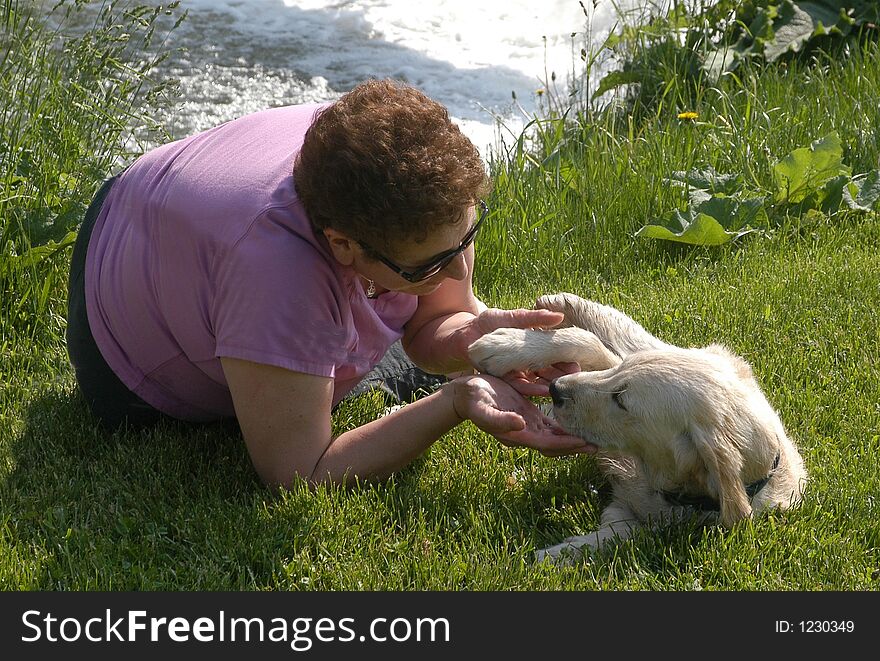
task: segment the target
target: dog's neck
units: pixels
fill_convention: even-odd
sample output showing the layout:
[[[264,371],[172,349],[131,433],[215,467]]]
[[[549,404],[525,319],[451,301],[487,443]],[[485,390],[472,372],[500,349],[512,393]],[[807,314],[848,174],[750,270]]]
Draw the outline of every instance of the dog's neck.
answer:
[[[721,511],[720,502],[714,497],[707,495],[693,495],[678,491],[671,491],[659,490],[660,495],[671,505],[689,507],[703,511]],[[762,478],[745,486],[746,493],[750,501],[765,487],[772,477],[780,462],[780,453],[777,452],[772,466],[766,475]]]

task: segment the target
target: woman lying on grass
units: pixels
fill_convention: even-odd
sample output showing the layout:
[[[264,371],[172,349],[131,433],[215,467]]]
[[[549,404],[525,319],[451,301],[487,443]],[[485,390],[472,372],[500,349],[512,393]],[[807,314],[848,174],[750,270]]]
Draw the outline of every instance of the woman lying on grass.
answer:
[[[474,374],[465,354],[469,343],[499,327],[551,327],[562,321],[562,314],[544,310],[488,310],[472,294],[473,241],[489,210],[481,200],[490,185],[477,150],[449,119],[445,109],[413,88],[389,81],[367,81],[332,104],[281,107],[253,114],[148,152],[102,187],[86,215],[72,259],[67,346],[80,388],[94,414],[106,427],[151,424],[164,415],[196,422],[236,416],[255,469],[266,484],[286,486],[299,476],[313,483],[386,477],[409,463],[465,418],[508,445],[531,447],[551,456],[593,450],[580,439],[563,434],[523,395],[545,395],[548,381],[570,366],[504,380]],[[428,395],[385,416],[335,437],[331,433],[331,410],[400,340],[410,360],[428,373],[455,376]]]

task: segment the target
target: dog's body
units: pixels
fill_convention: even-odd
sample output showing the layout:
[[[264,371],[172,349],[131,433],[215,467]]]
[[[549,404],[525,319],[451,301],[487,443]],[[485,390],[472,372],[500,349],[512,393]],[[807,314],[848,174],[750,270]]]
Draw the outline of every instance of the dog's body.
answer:
[[[698,511],[702,523],[718,522],[729,527],[737,521],[771,508],[788,508],[799,503],[807,477],[802,458],[757,383],[747,362],[719,345],[687,349],[663,343],[622,312],[568,293],[538,298],[537,306],[565,313],[564,327],[551,331],[500,329],[483,337],[468,348],[472,361],[484,372],[500,376],[514,369],[536,369],[560,362],[578,362],[583,371],[561,377],[552,384],[553,415],[566,431],[599,446],[599,464],[613,487],[612,503],[602,512],[600,529],[538,552],[540,558],[575,557],[612,539],[624,539],[639,527],[692,516]]]

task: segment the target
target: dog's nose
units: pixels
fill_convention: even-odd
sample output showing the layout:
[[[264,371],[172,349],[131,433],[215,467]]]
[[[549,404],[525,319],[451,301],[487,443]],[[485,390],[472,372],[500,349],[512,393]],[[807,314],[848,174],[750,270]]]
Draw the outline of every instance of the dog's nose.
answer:
[[[554,406],[562,406],[565,399],[557,385],[556,381],[552,381],[549,386],[549,393],[552,399]]]

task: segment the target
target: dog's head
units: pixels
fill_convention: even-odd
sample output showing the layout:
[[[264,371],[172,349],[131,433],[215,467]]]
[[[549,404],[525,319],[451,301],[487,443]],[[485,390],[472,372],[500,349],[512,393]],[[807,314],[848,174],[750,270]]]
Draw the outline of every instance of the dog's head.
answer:
[[[617,366],[603,371],[581,372],[560,377],[551,386],[555,417],[567,431],[611,452],[633,456],[640,460],[654,482],[681,486],[715,498],[721,503],[721,523],[728,526],[752,514],[744,480],[756,480],[766,475],[767,465],[778,450],[779,420],[759,389],[747,364],[720,346],[705,349],[682,349],[674,348],[640,351],[629,355]]]

